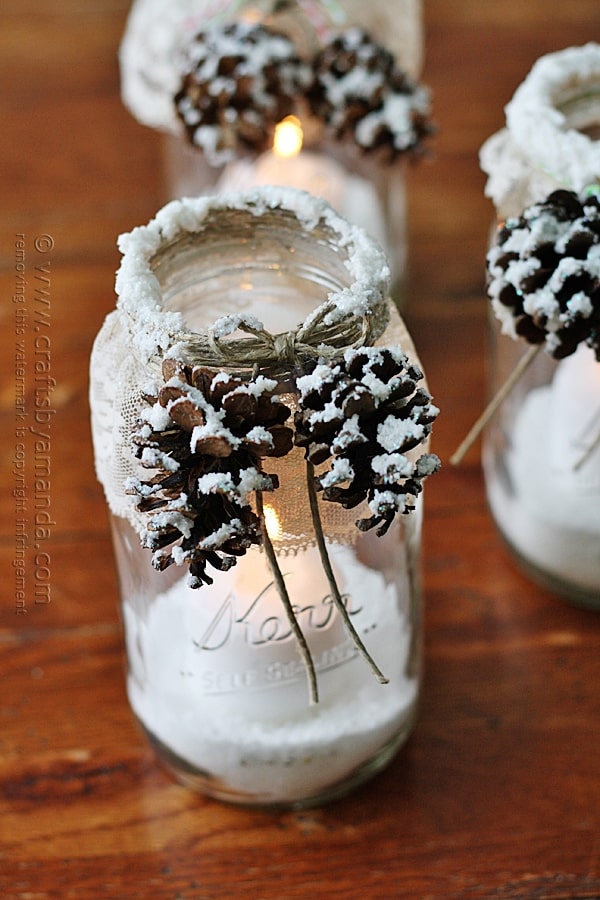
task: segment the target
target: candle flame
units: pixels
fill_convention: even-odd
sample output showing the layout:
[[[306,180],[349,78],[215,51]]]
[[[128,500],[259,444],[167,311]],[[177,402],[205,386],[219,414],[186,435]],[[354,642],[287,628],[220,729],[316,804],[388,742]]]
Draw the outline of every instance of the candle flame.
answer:
[[[266,530],[272,542],[281,539],[282,531],[280,519],[277,513],[273,507],[269,505],[265,505],[263,511]]]
[[[274,136],[273,147],[274,153],[278,156],[285,158],[289,158],[295,156],[300,152],[303,142],[303,131],[301,122],[296,116],[289,115],[276,125]]]

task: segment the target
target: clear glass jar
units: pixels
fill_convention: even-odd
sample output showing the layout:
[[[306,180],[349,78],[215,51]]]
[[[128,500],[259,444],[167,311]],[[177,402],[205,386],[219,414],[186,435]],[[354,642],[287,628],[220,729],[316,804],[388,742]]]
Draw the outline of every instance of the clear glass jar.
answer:
[[[123,100],[140,121],[164,132],[164,165],[166,198],[205,195],[269,184],[286,185],[306,190],[329,201],[344,217],[365,228],[385,249],[392,268],[394,297],[401,299],[407,252],[406,204],[404,166],[401,156],[391,164],[382,162],[380,153],[366,153],[347,138],[337,139],[323,133],[323,123],[309,111],[309,105],[298,88],[293,112],[298,121],[301,148],[292,154],[274,138],[272,145],[262,148],[254,155],[240,153],[224,162],[207,158],[206,154],[188,138],[176,113],[174,99],[186,70],[185,54],[197,33],[215,24],[248,22],[264,24],[271,30],[288,36],[304,63],[312,67],[315,54],[342,31],[356,25],[393,55],[404,72],[416,83],[422,67],[423,31],[421,0],[398,0],[392,6],[384,0],[364,4],[358,0],[300,0],[282,5],[269,0],[193,0],[180,0],[170,5],[161,0],[136,0],[130,14],[120,52]],[[396,107],[391,118],[399,122],[404,113]]]
[[[484,436],[483,463],[489,505],[497,525],[524,569],[538,582],[577,604],[600,610],[600,366],[593,350],[582,341],[574,353],[558,361],[542,349],[503,403]],[[600,177],[600,44],[589,44],[548,55],[539,59],[507,107],[507,128],[491,138],[482,149],[482,166],[488,175],[487,192],[496,204],[499,222],[517,220],[527,206],[544,201],[556,189],[567,189],[579,194]],[[492,397],[532,346],[523,339],[512,340],[501,332],[495,320],[491,329],[490,353],[491,393]],[[549,230],[542,240],[550,240]]]
[[[153,569],[119,491],[128,468],[110,441],[121,441],[137,415],[134,401],[121,393],[132,371],[124,360],[119,331],[118,312],[110,315],[97,341],[92,359],[92,420],[98,472],[109,501],[120,586],[128,663],[127,690],[132,709],[159,757],[182,783],[216,798],[242,804],[294,807],[323,803],[349,791],[386,765],[410,734],[415,718],[422,676],[422,632],[419,566],[422,510],[420,497],[412,514],[398,517],[384,537],[358,531],[354,524],[361,512],[318,500],[326,547],[350,621],[388,683],[381,683],[360,654],[332,600],[332,593],[315,540],[307,491],[304,452],[297,448],[281,459],[267,459],[264,469],[279,476],[279,490],[264,498],[267,529],[316,670],[318,702],[310,702],[306,668],[287,618],[263,547],[251,547],[229,572],[210,571],[215,583],[192,590],[180,565],[159,573]],[[150,268],[158,280],[162,306],[170,313],[184,311],[187,328],[202,330],[219,316],[252,312],[274,333],[292,329],[329,294],[384,296],[387,286],[384,266],[365,282],[347,262],[356,250],[349,232],[336,232],[336,218],[315,227],[311,214],[321,207],[302,198],[302,220],[276,207],[245,216],[239,210],[219,209],[201,224],[187,212],[183,232],[165,224],[149,238]],[[385,299],[380,310],[392,316],[377,340],[380,345],[400,344],[414,361],[414,350],[397,312]],[[121,284],[136,293],[141,276],[138,264],[125,259]],[[361,249],[371,260],[378,250],[369,244]],[[287,397],[292,409],[296,400],[292,382]]]

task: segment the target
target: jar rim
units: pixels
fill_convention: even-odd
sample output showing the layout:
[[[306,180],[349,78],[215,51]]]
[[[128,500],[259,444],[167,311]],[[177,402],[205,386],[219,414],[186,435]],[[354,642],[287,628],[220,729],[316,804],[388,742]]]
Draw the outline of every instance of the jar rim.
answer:
[[[590,42],[584,45],[547,54],[539,58],[506,107],[507,130],[521,153],[535,165],[571,189],[578,190],[600,177],[600,142],[571,126],[567,107],[582,91],[590,91],[596,102],[600,121],[600,43]]]
[[[116,278],[117,307],[129,319],[133,345],[142,361],[147,362],[157,355],[163,355],[175,345],[187,340],[207,337],[201,332],[193,332],[188,329],[182,312],[165,309],[161,282],[154,269],[162,253],[177,247],[177,241],[203,240],[208,224],[227,219],[242,212],[261,219],[285,215],[306,236],[317,235],[317,230],[331,236],[332,251],[343,255],[342,262],[348,274],[347,284],[326,292],[322,303],[307,318],[301,327],[309,327],[312,320],[321,319],[325,326],[336,327],[350,320],[354,321],[380,315],[387,306],[390,282],[390,269],[384,253],[375,240],[362,229],[346,221],[324,201],[305,192],[286,187],[262,187],[239,193],[175,200],[163,207],[149,223],[119,237],[118,246],[123,256]],[[228,317],[231,321],[220,332],[231,333],[240,317]]]

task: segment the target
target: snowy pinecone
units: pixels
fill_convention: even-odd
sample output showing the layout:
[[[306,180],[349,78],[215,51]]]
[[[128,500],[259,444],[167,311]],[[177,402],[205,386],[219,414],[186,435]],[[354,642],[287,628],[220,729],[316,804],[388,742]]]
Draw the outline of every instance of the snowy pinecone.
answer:
[[[488,290],[494,312],[502,324],[502,331],[516,337],[523,337],[532,344],[544,343],[548,354],[558,359],[572,354],[580,343],[585,342],[593,349],[600,361],[600,188],[593,193],[584,192],[579,196],[574,192],[563,190],[554,191],[545,201],[527,207],[519,218],[508,219],[498,230],[494,244],[487,254]]]
[[[276,381],[259,376],[248,383],[237,377],[203,368],[184,365],[168,358],[163,364],[164,386],[147,399],[153,404],[143,411],[133,435],[134,452],[143,467],[155,472],[146,480],[129,479],[127,490],[137,496],[137,509],[146,516],[146,528],[142,536],[142,546],[153,550],[152,565],[162,571],[173,563],[189,565],[191,587],[213,582],[206,570],[207,563],[221,571],[229,569],[250,546],[261,542],[260,523],[248,500],[253,491],[273,491],[277,486],[277,478],[262,471],[262,459],[286,455],[292,447],[292,429],[283,424],[291,413],[276,395]]]
[[[313,80],[310,66],[300,60],[292,42],[286,37],[270,31],[261,25],[239,22],[215,25],[197,34],[187,50],[186,60],[182,67],[186,73],[175,99],[175,107],[192,143],[203,150],[210,164],[222,165],[244,152],[259,153],[271,147],[275,125],[282,119],[295,111],[296,100]]]
[[[312,111],[327,124],[337,138],[352,138],[364,152],[379,151],[384,159],[391,162],[400,154],[421,149],[423,140],[433,131],[429,118],[429,93],[427,89],[414,83],[397,65],[394,57],[387,49],[371,40],[368,34],[356,26],[343,32],[319,53],[315,61],[315,81],[310,93]]]
[[[336,502],[348,510],[367,500],[372,516],[357,520],[357,527],[364,532],[376,526],[380,536],[387,531],[397,513],[408,513],[413,509],[424,478],[438,469],[441,464],[437,456],[427,453],[414,460],[406,455],[426,440],[439,410],[431,404],[431,395],[417,384],[424,376],[418,367],[411,364],[400,348],[370,348],[347,350],[341,362],[317,365],[311,374],[298,378],[299,408],[295,415],[295,443],[304,449],[307,460],[317,466],[331,459],[330,468],[317,476],[317,488],[326,500]]]

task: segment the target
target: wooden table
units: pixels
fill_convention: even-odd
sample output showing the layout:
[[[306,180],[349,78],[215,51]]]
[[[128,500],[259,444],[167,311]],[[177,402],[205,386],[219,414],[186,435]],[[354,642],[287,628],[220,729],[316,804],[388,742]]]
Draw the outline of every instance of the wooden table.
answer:
[[[427,486],[424,566],[427,671],[420,717],[412,738],[386,771],[351,796],[326,808],[302,812],[266,812],[232,808],[195,795],[171,781],[155,761],[133,721],[125,697],[116,585],[104,501],[93,470],[87,408],[87,366],[92,339],[114,302],[115,235],[147,220],[164,201],[159,137],[136,123],[120,105],[116,54],[127,10],[126,0],[5,0],[0,18],[4,89],[0,98],[2,189],[2,551],[3,579],[0,617],[0,897],[23,900],[278,898],[600,898],[600,619],[536,587],[517,570],[495,530],[485,503],[477,447],[458,470],[447,465]],[[435,429],[435,449],[446,461],[484,401],[485,302],[483,295],[483,256],[492,212],[476,157],[480,143],[503,123],[503,107],[538,55],[599,36],[599,0],[503,0],[426,0],[427,52],[425,79],[432,87],[439,131],[435,160],[410,171],[411,251],[406,315],[442,414]],[[32,534],[36,488],[29,469],[26,512],[11,493],[19,478],[19,444],[25,442],[30,466],[34,438],[15,435],[20,304],[11,299],[22,283],[15,262],[25,262],[27,341],[48,334],[53,379],[51,431],[51,536]],[[29,521],[25,601],[15,597],[18,514]],[[34,360],[28,343],[26,384],[31,392]]]

